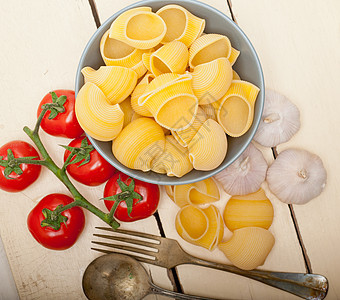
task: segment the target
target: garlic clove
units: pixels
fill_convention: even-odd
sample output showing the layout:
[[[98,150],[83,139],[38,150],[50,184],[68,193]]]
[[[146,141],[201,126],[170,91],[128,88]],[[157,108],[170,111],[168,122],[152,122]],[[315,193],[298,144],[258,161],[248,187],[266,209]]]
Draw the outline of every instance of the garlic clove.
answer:
[[[279,154],[276,159],[269,168],[267,172],[267,180],[269,188],[282,202],[290,204],[304,204],[316,197],[321,193],[325,186],[327,178],[327,174],[321,159],[316,155],[305,150],[299,149],[287,149]]]
[[[243,153],[242,153],[238,159],[225,169],[213,177],[221,184],[223,188],[228,194],[233,195],[244,195],[256,192],[258,190],[265,179],[266,174],[268,166],[266,161],[263,156],[262,152],[255,147],[251,142]]]
[[[300,128],[300,113],[295,104],[294,104],[283,95],[272,90],[266,89],[265,94],[265,103],[261,121],[254,137],[254,140],[260,144],[267,147],[273,147],[288,141]]]

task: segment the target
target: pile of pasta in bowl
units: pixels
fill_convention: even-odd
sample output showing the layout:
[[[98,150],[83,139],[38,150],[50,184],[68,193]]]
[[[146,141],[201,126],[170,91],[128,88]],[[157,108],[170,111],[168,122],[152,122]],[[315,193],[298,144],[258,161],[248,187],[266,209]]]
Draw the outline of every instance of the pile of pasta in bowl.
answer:
[[[209,171],[218,167],[225,159],[228,149],[228,137],[239,137],[246,133],[252,124],[254,116],[254,106],[260,89],[252,83],[242,80],[232,67],[240,54],[238,50],[233,48],[228,36],[212,33],[204,34],[205,20],[194,15],[180,5],[166,5],[154,13],[150,7],[139,7],[127,10],[118,16],[112,23],[108,31],[101,37],[100,52],[106,66],[102,66],[97,70],[87,66],[82,69],[85,83],[79,91],[76,100],[76,114],[80,125],[88,135],[99,141],[112,141],[112,153],[119,162],[130,169],[155,172],[169,176],[181,177],[193,170]]]

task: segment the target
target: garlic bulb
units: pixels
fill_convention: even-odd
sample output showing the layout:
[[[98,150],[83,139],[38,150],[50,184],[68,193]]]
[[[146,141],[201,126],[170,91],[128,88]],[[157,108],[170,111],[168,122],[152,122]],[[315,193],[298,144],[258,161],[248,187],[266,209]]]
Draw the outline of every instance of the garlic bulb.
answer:
[[[228,194],[233,195],[244,195],[249,194],[255,192],[260,189],[260,187],[265,178],[268,166],[266,161],[263,156],[262,152],[255,147],[251,142],[246,149],[240,156],[240,157],[229,166],[214,177],[218,182],[220,182],[223,188]]]
[[[316,197],[321,193],[325,186],[327,177],[326,171],[320,158],[316,155],[301,149],[287,149],[279,154],[277,158],[268,169],[267,174],[267,180],[269,188],[282,202],[290,204],[304,204]]]
[[[254,137],[254,140],[260,144],[267,147],[273,147],[288,141],[300,128],[300,113],[295,104],[294,104],[283,95],[271,90],[266,89],[265,96],[264,108],[261,121]]]

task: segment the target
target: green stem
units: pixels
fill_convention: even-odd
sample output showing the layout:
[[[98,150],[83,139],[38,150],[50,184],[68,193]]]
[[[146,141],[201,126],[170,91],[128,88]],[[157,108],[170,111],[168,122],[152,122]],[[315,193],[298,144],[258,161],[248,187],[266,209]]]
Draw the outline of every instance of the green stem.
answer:
[[[40,152],[44,160],[40,161],[33,160],[28,163],[35,163],[43,165],[47,167],[51,171],[59,178],[72,194],[75,199],[71,206],[79,206],[84,208],[88,210],[97,216],[112,227],[113,229],[117,229],[119,227],[119,223],[113,218],[113,215],[105,213],[92,204],[82,196],[69,179],[67,175],[64,167],[61,169],[57,166],[48,153],[41,140],[38,134],[40,124],[43,117],[47,110],[48,109],[44,109],[39,116],[35,127],[33,131],[26,126],[24,127],[24,131],[30,138],[34,143]],[[61,211],[67,210],[65,209],[68,205],[66,205]]]
[[[38,134],[39,128],[42,120],[48,109],[49,108],[44,108],[41,112],[39,116],[38,117],[35,127],[33,131],[34,134]]]
[[[29,164],[40,165],[47,166],[47,164],[45,160],[39,160],[27,159],[24,157],[22,158],[16,158],[16,162],[20,164],[24,163],[25,164]]]
[[[67,166],[68,166],[69,162],[71,161],[74,156],[74,155],[73,151],[72,151],[67,158],[63,165],[61,170],[64,171],[65,171]]]

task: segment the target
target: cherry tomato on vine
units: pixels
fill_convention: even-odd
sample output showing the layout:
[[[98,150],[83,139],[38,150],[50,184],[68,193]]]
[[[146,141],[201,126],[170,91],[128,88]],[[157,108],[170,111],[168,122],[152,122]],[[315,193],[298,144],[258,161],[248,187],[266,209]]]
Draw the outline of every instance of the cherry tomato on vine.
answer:
[[[160,195],[159,186],[157,185],[130,178],[130,177],[120,172],[116,172],[105,185],[104,194],[104,198],[110,197],[111,198],[115,198],[116,201],[120,201],[115,211],[114,216],[119,220],[125,222],[130,222],[146,218],[154,214],[158,207]],[[115,202],[107,199],[104,202],[108,210],[110,211]]]
[[[79,207],[72,207],[60,213],[60,228],[56,230],[43,222],[46,218],[43,212],[44,208],[48,210],[48,212],[53,211],[60,205],[66,205],[73,202],[73,199],[67,195],[55,193],[45,196],[32,210],[28,216],[27,222],[28,228],[33,237],[44,247],[55,250],[64,250],[70,248],[77,240],[83,230],[85,223],[85,218],[83,210]]]
[[[71,159],[71,163],[77,159],[77,163],[69,164],[66,169],[72,178],[86,185],[91,186],[96,186],[101,184],[107,181],[112,177],[116,170],[113,166],[106,161],[92,145],[89,140],[85,137],[78,137],[70,142],[65,151],[64,156],[64,163],[71,153],[72,150],[76,151],[77,156]]]
[[[45,95],[40,104],[37,111],[38,118],[42,110],[42,106],[46,104],[54,103],[58,104],[56,108],[52,108],[51,111],[47,111],[44,116],[41,122],[41,128],[50,135],[70,138],[74,138],[78,137],[83,134],[83,130],[80,126],[77,120],[75,112],[75,95],[74,91],[68,90],[56,90],[46,95]],[[62,112],[60,111],[65,110]]]
[[[32,184],[39,177],[41,170],[41,166],[32,164],[21,163],[15,159],[27,157],[25,158],[29,159],[40,160],[40,158],[38,153],[34,147],[25,141],[16,140],[7,143],[0,148],[0,188],[6,191],[11,192],[18,192],[23,190]]]

